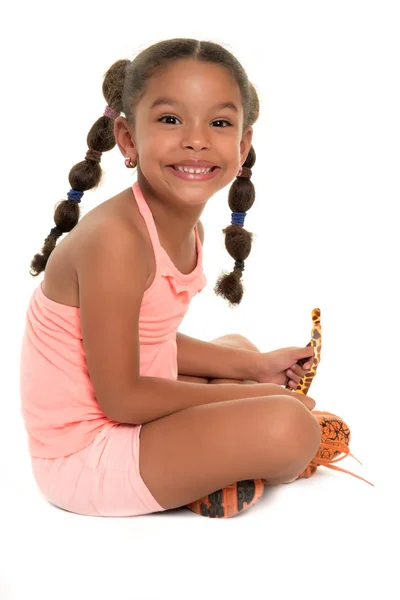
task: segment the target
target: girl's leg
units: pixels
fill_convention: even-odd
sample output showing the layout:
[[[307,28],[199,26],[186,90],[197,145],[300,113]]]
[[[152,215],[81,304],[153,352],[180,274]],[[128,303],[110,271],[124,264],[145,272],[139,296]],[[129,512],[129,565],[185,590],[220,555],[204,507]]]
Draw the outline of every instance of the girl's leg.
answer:
[[[168,509],[184,506],[238,481],[253,479],[265,479],[269,485],[291,481],[305,469],[318,450],[321,437],[320,427],[317,420],[306,407],[291,396],[276,395],[263,397],[241,399],[198,406],[185,409],[143,425],[140,434],[139,466],[142,479],[156,500],[163,508]]]

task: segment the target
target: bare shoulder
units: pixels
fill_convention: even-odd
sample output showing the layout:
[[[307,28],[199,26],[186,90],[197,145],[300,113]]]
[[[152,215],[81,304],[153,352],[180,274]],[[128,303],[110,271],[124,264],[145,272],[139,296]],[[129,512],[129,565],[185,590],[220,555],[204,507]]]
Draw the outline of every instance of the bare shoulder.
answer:
[[[134,245],[135,249],[140,251],[141,261],[145,263],[150,275],[150,253],[140,223],[140,217],[135,212],[136,203],[132,203],[131,187],[116,196],[104,202],[87,213],[78,223],[57,245],[53,251],[46,266],[43,290],[48,297],[56,302],[67,305],[79,307],[79,290],[78,275],[80,264],[84,261],[85,257],[96,249],[112,248],[124,243]],[[132,255],[132,266],[136,259]]]
[[[139,224],[140,220],[137,209],[136,203],[132,202],[132,192],[130,188],[104,202],[92,210],[80,220],[77,226],[68,235],[69,239],[73,242],[71,249],[73,253],[75,261],[79,261],[82,248],[98,244],[105,244],[117,242],[119,237],[124,236],[127,240],[130,234],[135,237],[139,236],[139,240],[142,240]]]

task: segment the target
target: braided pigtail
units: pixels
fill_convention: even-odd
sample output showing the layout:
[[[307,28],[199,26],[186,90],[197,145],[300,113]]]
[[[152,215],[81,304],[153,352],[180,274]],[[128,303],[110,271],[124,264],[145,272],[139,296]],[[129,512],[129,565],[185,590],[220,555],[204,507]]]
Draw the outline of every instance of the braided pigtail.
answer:
[[[45,239],[41,254],[36,254],[31,261],[31,275],[38,276],[45,268],[51,253],[54,249],[58,238],[64,233],[70,232],[78,223],[80,216],[80,209],[79,205],[84,192],[97,187],[102,179],[102,171],[100,164],[102,153],[115,147],[116,143],[114,132],[114,120],[120,113],[122,109],[122,95],[126,68],[130,60],[119,60],[111,66],[105,75],[102,89],[107,105],[104,113],[92,126],[87,136],[88,150],[84,160],[74,165],[69,173],[68,178],[71,189],[67,195],[68,199],[60,201],[56,206],[54,216],[55,225]]]
[[[247,211],[252,207],[255,199],[255,189],[253,184],[250,180],[252,172],[251,170],[255,163],[256,159],[256,154],[252,145],[241,171],[233,182],[229,191],[228,200],[229,205],[232,211],[232,216],[231,225],[222,230],[225,235],[225,246],[227,251],[235,260],[235,265],[231,273],[224,273],[219,276],[214,288],[215,293],[225,298],[229,301],[230,306],[240,303],[243,295],[243,287],[241,279],[244,268],[244,262],[250,253],[253,239],[253,234],[243,228],[244,219]]]

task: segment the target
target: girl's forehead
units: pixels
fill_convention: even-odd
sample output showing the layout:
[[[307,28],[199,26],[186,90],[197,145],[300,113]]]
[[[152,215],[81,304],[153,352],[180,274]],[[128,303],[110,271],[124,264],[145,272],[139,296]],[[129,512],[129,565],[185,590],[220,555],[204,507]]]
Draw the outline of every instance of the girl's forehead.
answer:
[[[210,99],[212,103],[219,98],[223,101],[240,102],[240,89],[232,74],[224,67],[218,64],[189,60],[179,60],[169,64],[156,71],[147,82],[143,98],[151,104],[157,95],[179,97],[184,99],[197,94],[206,101]]]

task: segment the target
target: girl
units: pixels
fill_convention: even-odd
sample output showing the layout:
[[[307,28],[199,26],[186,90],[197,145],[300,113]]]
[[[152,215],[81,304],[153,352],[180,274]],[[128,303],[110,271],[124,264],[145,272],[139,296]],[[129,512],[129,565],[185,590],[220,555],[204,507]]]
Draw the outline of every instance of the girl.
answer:
[[[132,60],[118,60],[106,73],[102,90],[109,106],[89,131],[87,155],[69,171],[70,193],[56,208],[53,226],[41,252],[31,260],[32,275],[46,274],[30,298],[21,355],[21,398],[34,474],[39,488],[51,503],[78,514],[110,516],[139,515],[185,506],[207,516],[231,516],[256,502],[267,486],[299,478],[317,452],[321,439],[321,427],[312,412],[314,399],[281,388],[288,380],[293,389],[312,365],[313,347],[287,348],[263,354],[244,337],[232,334],[206,343],[176,332],[193,298],[207,283],[202,267],[203,230],[199,219],[209,198],[233,180],[228,203],[233,212],[232,224],[225,229],[227,249],[236,262],[233,271],[220,277],[214,290],[232,305],[240,303],[243,291],[240,277],[251,248],[251,234],[242,228],[244,215],[254,202],[255,192],[250,178],[255,159],[251,133],[259,111],[257,94],[240,63],[219,44],[177,38],[152,45]],[[79,222],[82,193],[99,185],[101,178],[100,155],[117,145],[128,167],[137,167],[137,182],[86,214]],[[300,368],[296,361],[309,358],[309,363]],[[57,237],[72,232],[56,247]]]

